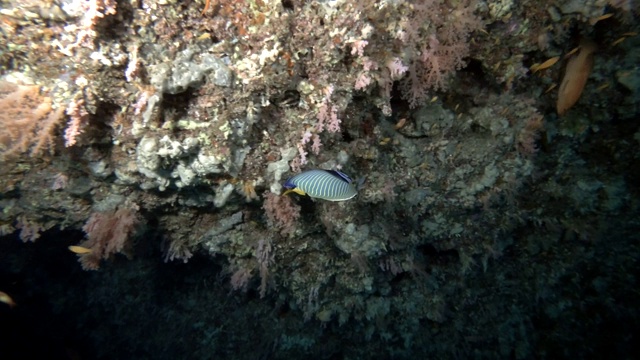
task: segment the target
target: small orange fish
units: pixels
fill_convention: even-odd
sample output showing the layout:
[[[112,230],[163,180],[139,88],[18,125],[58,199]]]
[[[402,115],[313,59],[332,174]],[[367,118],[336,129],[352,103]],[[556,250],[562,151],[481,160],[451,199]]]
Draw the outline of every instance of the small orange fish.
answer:
[[[92,250],[88,248],[80,246],[72,246],[74,245],[68,247],[68,249],[74,253],[81,255],[86,254],[88,254],[92,252]]]
[[[545,94],[548,93],[556,87],[558,86],[556,85],[558,84],[554,83],[553,84],[549,86],[545,92],[544,92]]]
[[[15,302],[7,293],[0,291],[0,302],[7,304],[11,309],[17,305]]]
[[[580,49],[580,46],[577,46],[566,54],[565,54],[564,58],[565,60],[568,59]]]
[[[593,55],[597,48],[596,44],[586,39],[581,41],[580,50],[568,60],[566,67],[564,76],[560,84],[559,88],[557,104],[557,113],[561,116],[578,101],[593,67],[594,59]]]
[[[208,10],[210,6],[210,0],[205,0],[205,6],[201,13],[201,15],[204,15]]]
[[[601,16],[590,19],[589,22],[591,25],[595,25],[599,21],[607,19],[613,16],[613,13],[609,13],[607,14],[601,15]]]
[[[397,124],[393,127],[397,130],[403,128],[406,123],[407,119],[406,118],[402,118],[396,123]]]
[[[612,42],[611,46],[616,46],[623,42],[626,38],[626,37],[622,36],[624,37],[621,37],[613,42]]]
[[[557,56],[551,58],[540,64],[535,64],[530,67],[530,70],[534,73],[538,71],[546,69],[552,66],[556,63],[557,63],[560,58],[561,57]]]

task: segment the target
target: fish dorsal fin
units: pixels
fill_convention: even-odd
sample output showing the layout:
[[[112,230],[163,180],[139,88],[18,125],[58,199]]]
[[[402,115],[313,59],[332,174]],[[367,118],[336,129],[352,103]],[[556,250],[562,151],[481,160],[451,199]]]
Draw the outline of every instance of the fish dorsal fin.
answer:
[[[335,170],[325,170],[329,173],[338,178],[339,178],[348,183],[351,184],[353,181],[349,176],[339,171]]]

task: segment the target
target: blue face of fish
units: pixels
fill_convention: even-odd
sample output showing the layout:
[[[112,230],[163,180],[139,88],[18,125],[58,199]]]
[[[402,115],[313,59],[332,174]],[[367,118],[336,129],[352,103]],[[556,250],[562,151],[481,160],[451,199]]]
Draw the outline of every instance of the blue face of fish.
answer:
[[[306,171],[292,177],[285,182],[284,187],[287,189],[283,195],[293,192],[302,195],[307,195],[313,198],[317,198],[332,201],[343,201],[351,199],[357,195],[357,189],[351,178],[340,171],[315,169]]]

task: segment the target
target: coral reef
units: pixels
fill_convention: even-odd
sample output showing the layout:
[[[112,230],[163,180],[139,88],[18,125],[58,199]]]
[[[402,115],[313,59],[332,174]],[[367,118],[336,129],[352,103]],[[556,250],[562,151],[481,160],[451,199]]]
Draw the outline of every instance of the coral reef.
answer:
[[[640,161],[638,9],[629,1],[578,0],[570,1],[399,0],[395,1],[149,0],[28,0],[0,2],[0,290],[13,296],[15,321],[30,324],[49,311],[56,315],[27,332],[43,342],[66,316],[59,338],[83,340],[70,348],[87,358],[369,358],[583,358],[604,354],[631,359],[639,320],[637,299]],[[345,202],[330,202],[281,192],[287,177],[314,168],[343,171],[358,182],[358,196]],[[575,70],[572,61],[589,55],[588,71]],[[558,85],[576,77],[580,86]],[[35,302],[47,294],[47,307]],[[575,48],[589,43],[588,53]]]

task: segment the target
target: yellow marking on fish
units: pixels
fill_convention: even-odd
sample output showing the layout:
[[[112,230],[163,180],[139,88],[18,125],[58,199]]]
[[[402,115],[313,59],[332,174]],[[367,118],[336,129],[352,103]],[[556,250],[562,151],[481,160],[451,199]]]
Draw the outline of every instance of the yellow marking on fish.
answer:
[[[294,193],[298,194],[302,196],[306,195],[306,193],[300,189],[298,188],[292,188],[294,189],[289,189],[285,191],[282,195],[284,196],[290,193]]]

